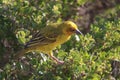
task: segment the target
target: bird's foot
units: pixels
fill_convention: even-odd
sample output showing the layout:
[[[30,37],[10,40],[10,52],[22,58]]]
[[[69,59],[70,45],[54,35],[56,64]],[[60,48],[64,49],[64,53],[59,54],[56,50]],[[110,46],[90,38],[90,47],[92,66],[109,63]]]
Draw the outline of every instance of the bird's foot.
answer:
[[[64,61],[59,60],[59,59],[54,56],[51,56],[51,58],[57,62],[59,64],[64,64]]]
[[[55,61],[59,64],[64,64],[64,61],[59,60]]]

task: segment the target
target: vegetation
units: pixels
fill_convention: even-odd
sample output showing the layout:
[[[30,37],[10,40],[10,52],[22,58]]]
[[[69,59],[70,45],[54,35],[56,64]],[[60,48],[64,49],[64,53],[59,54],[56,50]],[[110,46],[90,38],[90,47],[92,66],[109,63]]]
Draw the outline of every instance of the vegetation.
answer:
[[[54,49],[54,54],[60,59],[65,61],[65,64],[61,65],[57,64],[51,60],[48,56],[44,54],[39,52],[35,53],[36,52],[32,52],[29,54],[27,54],[18,61],[15,61],[13,58],[14,55],[24,47],[25,42],[29,41],[31,34],[40,29],[44,27],[48,24],[54,22],[61,22],[67,20],[71,20],[75,22],[77,22],[78,25],[81,24],[78,20],[82,17],[78,15],[79,11],[76,10],[82,5],[85,4],[89,1],[85,0],[61,0],[63,1],[57,0],[5,0],[1,0],[0,3],[0,80],[111,80],[113,79],[120,80],[120,35],[120,14],[119,16],[120,6],[116,5],[112,8],[105,10],[105,12],[99,15],[96,15],[93,22],[95,22],[90,24],[90,31],[83,35],[79,35],[75,37],[74,36],[67,42],[61,46],[57,47],[55,51]],[[80,31],[84,31],[84,26],[79,26]],[[93,4],[95,0],[90,0]],[[117,62],[117,64],[113,65],[113,62]],[[86,18],[88,17],[87,15]]]

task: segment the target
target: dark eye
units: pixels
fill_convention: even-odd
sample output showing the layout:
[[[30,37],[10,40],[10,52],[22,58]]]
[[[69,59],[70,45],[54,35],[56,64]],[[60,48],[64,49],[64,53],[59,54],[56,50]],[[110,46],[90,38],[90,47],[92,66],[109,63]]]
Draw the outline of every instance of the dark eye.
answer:
[[[70,28],[70,32],[74,32],[75,30],[76,29]]]

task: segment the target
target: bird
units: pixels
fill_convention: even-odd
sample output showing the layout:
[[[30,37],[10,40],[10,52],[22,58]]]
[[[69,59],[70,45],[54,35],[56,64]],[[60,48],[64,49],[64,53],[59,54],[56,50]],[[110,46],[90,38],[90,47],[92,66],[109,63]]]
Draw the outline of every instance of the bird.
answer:
[[[61,60],[60,60],[54,56],[52,51],[58,46],[68,41],[74,33],[78,34],[82,34],[83,33],[79,30],[77,25],[72,21],[64,21],[60,23],[54,23],[50,24],[45,27],[41,29],[33,35],[32,36],[32,37],[25,45],[24,49],[23,49],[16,54],[15,57],[17,59],[23,56],[24,56],[24,54],[34,51],[41,52],[47,54],[48,54],[49,57],[59,64],[63,64],[65,62]]]

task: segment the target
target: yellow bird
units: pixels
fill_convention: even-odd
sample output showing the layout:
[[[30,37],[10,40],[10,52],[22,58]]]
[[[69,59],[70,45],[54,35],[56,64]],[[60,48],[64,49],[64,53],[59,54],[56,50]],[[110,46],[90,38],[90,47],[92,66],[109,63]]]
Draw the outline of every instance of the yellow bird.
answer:
[[[16,58],[18,58],[22,56],[26,53],[33,51],[42,52],[48,54],[50,57],[51,58],[57,62],[58,63],[63,64],[64,62],[65,61],[61,61],[54,56],[53,55],[52,50],[53,50],[58,46],[69,40],[72,34],[76,33],[78,34],[82,34],[78,29],[77,25],[73,22],[71,21],[65,21],[61,23],[54,23],[43,28],[38,32],[35,33],[32,37],[30,41],[26,43],[25,48],[23,50],[19,51],[15,57]]]

